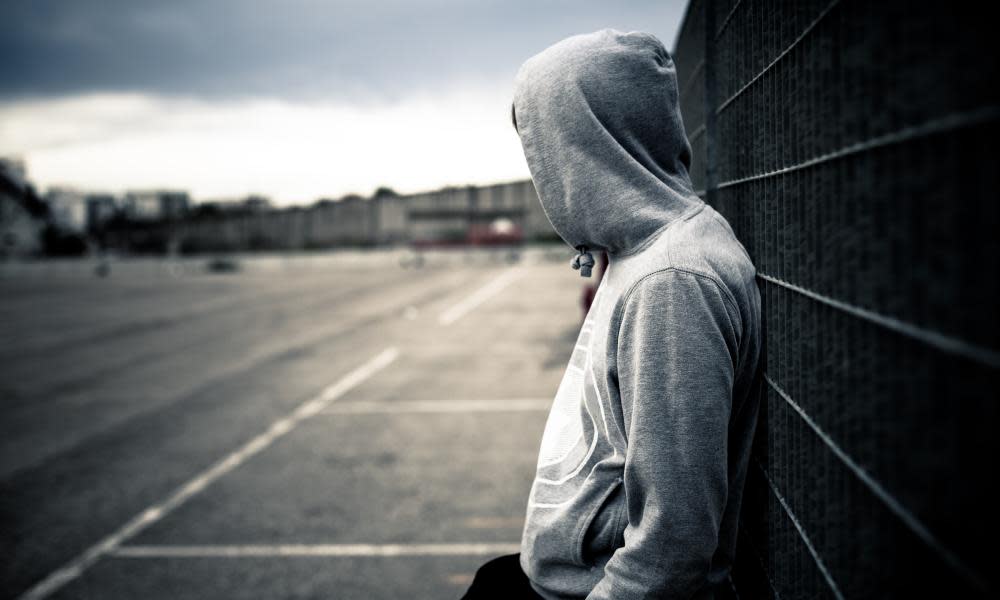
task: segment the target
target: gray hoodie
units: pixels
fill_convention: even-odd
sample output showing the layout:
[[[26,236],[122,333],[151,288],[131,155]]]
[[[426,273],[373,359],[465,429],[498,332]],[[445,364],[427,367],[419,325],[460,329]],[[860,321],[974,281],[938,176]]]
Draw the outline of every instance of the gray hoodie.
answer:
[[[690,148],[681,123],[675,67],[663,45],[650,34],[606,30],[566,39],[525,62],[517,76],[513,109],[527,161],[544,210],[556,230],[569,246],[608,251],[611,262],[582,327],[545,427],[523,535],[521,566],[542,597],[628,600],[644,598],[711,598],[714,588],[726,581],[734,554],[741,496],[758,405],[760,336],[760,303],[753,264],[724,218],[695,195],[688,175]]]

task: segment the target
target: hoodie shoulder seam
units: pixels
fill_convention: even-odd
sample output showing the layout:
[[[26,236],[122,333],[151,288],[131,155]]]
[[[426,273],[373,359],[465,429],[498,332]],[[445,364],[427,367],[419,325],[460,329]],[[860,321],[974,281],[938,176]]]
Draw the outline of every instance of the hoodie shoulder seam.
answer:
[[[741,332],[743,328],[742,318],[738,305],[732,293],[724,283],[718,278],[712,275],[682,267],[668,266],[648,273],[638,278],[629,288],[622,298],[621,310],[624,311],[624,307],[628,304],[634,292],[639,286],[643,282],[657,275],[670,272],[683,273],[708,280],[715,284],[723,294],[724,299],[730,306],[740,323]],[[619,330],[621,325],[619,321]]]

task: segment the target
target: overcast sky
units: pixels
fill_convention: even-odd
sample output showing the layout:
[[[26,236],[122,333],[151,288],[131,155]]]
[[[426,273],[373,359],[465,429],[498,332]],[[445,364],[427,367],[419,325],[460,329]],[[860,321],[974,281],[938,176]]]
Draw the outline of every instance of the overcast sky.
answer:
[[[281,203],[300,203],[351,193],[368,194],[380,184],[408,192],[451,184],[484,183],[527,177],[527,168],[508,118],[512,78],[523,60],[567,35],[608,27],[652,32],[670,49],[686,3],[680,0],[617,2],[582,0],[375,0],[353,1],[287,0],[5,0],[4,19],[0,21],[0,155],[25,157],[31,178],[42,187],[59,184],[116,192],[132,188],[165,187],[187,189],[198,199],[262,193]]]

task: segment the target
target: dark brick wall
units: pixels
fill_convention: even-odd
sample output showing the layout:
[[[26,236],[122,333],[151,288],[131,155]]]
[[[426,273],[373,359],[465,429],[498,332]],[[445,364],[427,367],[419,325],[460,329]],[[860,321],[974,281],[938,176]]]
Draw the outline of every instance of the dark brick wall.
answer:
[[[699,194],[726,216],[757,265],[765,322],[766,352],[762,418],[750,472],[733,589],[742,598],[916,598],[987,597],[998,593],[997,542],[997,434],[1000,376],[1000,108],[996,22],[988,3],[945,4],[925,2],[692,0],[675,49],[682,109],[693,152],[692,176]]]

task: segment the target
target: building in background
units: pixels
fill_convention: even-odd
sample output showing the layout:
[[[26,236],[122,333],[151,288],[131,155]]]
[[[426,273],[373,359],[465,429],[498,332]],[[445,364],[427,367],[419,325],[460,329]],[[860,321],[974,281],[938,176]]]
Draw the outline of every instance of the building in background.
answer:
[[[140,221],[174,220],[185,216],[189,211],[191,203],[188,193],[184,191],[168,190],[145,190],[127,192],[124,201],[124,214],[129,220]]]
[[[46,208],[27,181],[25,165],[22,160],[2,158],[0,162],[0,259],[11,258],[23,258],[38,255],[42,250],[42,236],[45,225]]]
[[[230,198],[215,198],[197,202],[190,207],[190,213],[200,215],[236,214],[241,213],[260,213],[272,209],[272,203],[268,197],[252,194],[244,197]]]
[[[87,224],[87,213],[86,194],[78,189],[70,187],[50,187],[45,196],[45,201],[49,206],[52,224],[57,228],[64,231],[79,233],[85,231]]]
[[[119,205],[114,196],[110,194],[98,193],[89,193],[84,197],[85,209],[85,227],[87,232],[94,233],[101,231],[119,212]]]
[[[451,187],[408,195],[400,195],[388,189],[380,189],[370,198],[352,195],[337,199],[323,199],[309,207],[273,208],[262,199],[251,197],[241,201],[218,201],[200,204],[185,218],[169,226],[177,236],[183,252],[207,252],[255,250],[312,250],[341,247],[367,247],[408,244],[418,247],[470,245],[508,245],[534,241],[553,241],[558,239],[542,210],[531,181],[516,181],[486,186]]]
[[[461,188],[449,188],[408,197],[407,218],[410,224],[411,241],[417,245],[489,245],[518,243],[524,241],[529,225],[529,216],[537,202],[529,182],[517,182],[481,187],[469,186]]]
[[[450,187],[403,196],[383,187],[367,198],[352,194],[339,199],[323,199],[308,207],[275,208],[267,197],[256,195],[233,199],[217,199],[193,205],[187,192],[175,190],[134,190],[119,198],[111,194],[88,192],[68,187],[53,187],[38,204],[43,208],[43,233],[36,235],[20,224],[16,238],[49,236],[40,243],[46,248],[73,248],[80,251],[59,250],[56,254],[67,255],[98,247],[125,253],[187,253],[245,251],[293,251],[356,247],[411,245],[419,248],[449,246],[510,246],[529,242],[558,240],[541,208],[531,180],[480,186]],[[18,196],[18,189],[32,189],[23,182],[23,163],[11,162],[5,167],[7,196]],[[13,223],[17,205],[5,200],[6,221]]]

